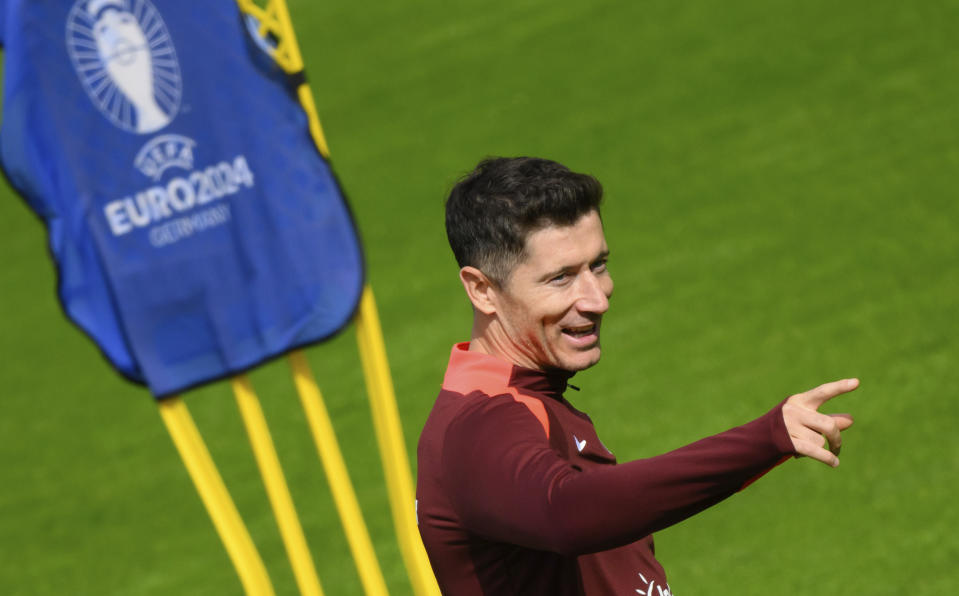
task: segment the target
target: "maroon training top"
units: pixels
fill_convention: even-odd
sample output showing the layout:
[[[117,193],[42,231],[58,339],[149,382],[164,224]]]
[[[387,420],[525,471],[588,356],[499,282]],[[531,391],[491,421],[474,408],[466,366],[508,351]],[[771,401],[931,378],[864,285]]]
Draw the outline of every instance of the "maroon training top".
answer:
[[[455,596],[560,595],[671,595],[663,569],[654,557],[652,533],[676,523],[728,497],[794,453],[779,406],[750,423],[656,457],[619,464],[599,439],[588,416],[575,409],[563,396],[570,374],[529,370],[492,356],[468,351],[468,342],[455,345],[440,393],[420,437],[418,449],[417,511],[420,532],[442,593]]]

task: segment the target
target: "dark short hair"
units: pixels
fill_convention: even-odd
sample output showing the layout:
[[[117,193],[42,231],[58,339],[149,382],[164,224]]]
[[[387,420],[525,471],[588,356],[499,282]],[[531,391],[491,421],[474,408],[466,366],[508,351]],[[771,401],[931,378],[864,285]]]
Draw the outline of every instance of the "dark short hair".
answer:
[[[590,175],[573,172],[559,163],[545,159],[526,157],[505,158],[498,157],[483,159],[474,170],[460,179],[452,189],[446,203],[446,228],[448,240],[459,267],[474,266],[497,284],[505,283],[513,269],[524,257],[526,239],[530,233],[551,225],[566,226],[575,224],[580,218],[592,211],[599,212],[603,191],[600,182]]]

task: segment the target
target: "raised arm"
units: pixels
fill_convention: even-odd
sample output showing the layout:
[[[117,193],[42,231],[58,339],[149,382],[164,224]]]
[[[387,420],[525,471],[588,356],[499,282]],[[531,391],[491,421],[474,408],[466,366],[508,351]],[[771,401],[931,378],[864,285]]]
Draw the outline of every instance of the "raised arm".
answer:
[[[840,381],[791,397],[768,413],[752,422],[659,456],[582,471],[560,457],[549,446],[538,424],[525,408],[510,399],[491,399],[482,409],[450,426],[444,458],[444,475],[454,507],[470,530],[491,540],[567,554],[581,554],[621,546],[676,523],[732,495],[789,455],[806,455],[825,461],[822,446],[826,440],[837,449],[839,430],[848,427],[846,416],[826,416],[815,409],[831,397],[853,389],[856,385]]]

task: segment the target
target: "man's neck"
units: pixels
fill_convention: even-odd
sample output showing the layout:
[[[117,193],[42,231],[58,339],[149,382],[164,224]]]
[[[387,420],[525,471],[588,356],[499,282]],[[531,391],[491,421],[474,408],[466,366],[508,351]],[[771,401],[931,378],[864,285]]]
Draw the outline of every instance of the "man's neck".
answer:
[[[521,352],[512,341],[510,341],[501,325],[494,319],[490,320],[483,317],[475,317],[471,334],[469,350],[490,355],[501,359],[521,367],[536,370],[542,370],[533,360]]]

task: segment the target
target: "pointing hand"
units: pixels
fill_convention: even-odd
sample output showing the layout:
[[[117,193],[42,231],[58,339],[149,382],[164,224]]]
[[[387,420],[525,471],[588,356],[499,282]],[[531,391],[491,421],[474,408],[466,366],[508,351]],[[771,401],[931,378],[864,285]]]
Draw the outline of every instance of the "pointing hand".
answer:
[[[822,414],[817,409],[826,402],[835,397],[854,390],[860,385],[857,378],[841,380],[821,385],[811,390],[789,397],[781,410],[795,450],[799,456],[808,456],[834,467],[839,465],[838,457],[842,441],[840,432],[853,425],[853,417],[848,414]],[[827,442],[829,449],[825,448]]]

